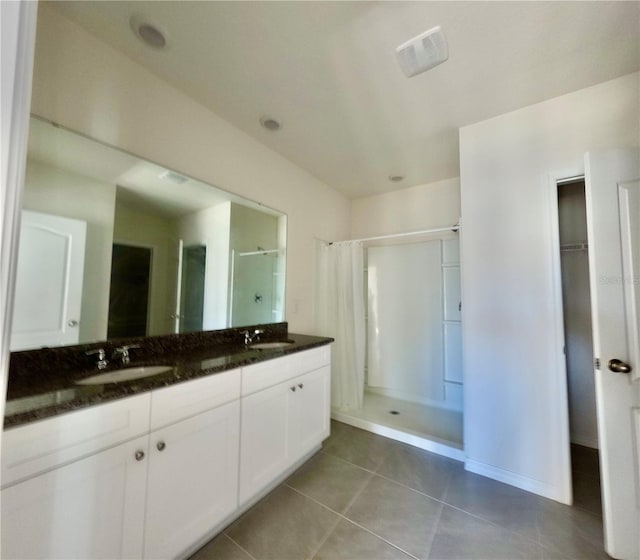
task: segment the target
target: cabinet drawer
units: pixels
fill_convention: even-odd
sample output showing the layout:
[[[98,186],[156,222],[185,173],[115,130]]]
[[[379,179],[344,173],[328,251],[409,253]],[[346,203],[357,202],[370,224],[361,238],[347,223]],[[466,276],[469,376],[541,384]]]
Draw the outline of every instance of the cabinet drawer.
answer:
[[[146,393],[50,418],[7,430],[3,433],[2,448],[2,488],[16,482],[106,448],[110,447],[148,432],[150,407],[150,395]]]
[[[153,391],[151,398],[151,430],[174,423],[178,421],[240,398],[241,370],[235,369]]]
[[[331,353],[330,345],[321,347],[289,355],[284,357],[247,366],[242,369],[242,395],[247,395],[282,382],[296,376],[322,367],[330,363]]]

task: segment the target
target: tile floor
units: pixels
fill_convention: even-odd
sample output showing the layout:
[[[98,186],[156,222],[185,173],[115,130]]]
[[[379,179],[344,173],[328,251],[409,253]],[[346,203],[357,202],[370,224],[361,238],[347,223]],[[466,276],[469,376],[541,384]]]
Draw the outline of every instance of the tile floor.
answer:
[[[284,560],[323,559],[327,560],[446,559],[533,559],[537,560],[566,559],[584,560],[609,558],[603,550],[601,518],[591,490],[584,492],[586,499],[576,499],[577,506],[569,507],[465,471],[461,463],[333,421],[331,436],[319,452],[290,477],[193,556],[189,560]],[[575,450],[574,465],[577,471],[592,476],[592,457],[582,449]],[[587,489],[590,481],[580,483]]]

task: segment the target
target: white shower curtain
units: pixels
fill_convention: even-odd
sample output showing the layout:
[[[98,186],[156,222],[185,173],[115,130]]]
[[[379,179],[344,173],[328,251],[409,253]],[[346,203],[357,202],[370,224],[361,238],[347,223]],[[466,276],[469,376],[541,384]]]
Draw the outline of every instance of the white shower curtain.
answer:
[[[362,243],[354,242],[337,243],[320,245],[318,251],[318,268],[316,308],[317,329],[319,334],[335,338],[332,353],[331,402],[333,408],[345,410],[361,408],[364,390],[365,334],[364,283],[364,260]]]

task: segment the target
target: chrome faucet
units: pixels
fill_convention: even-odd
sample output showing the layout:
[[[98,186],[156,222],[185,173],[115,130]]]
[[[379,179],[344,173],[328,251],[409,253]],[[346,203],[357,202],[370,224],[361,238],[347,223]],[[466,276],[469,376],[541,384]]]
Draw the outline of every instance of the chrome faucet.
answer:
[[[263,334],[265,332],[264,329],[255,329],[252,333],[248,330],[242,331],[240,334],[244,335],[244,343],[245,345],[249,345],[254,342],[254,340],[259,338],[259,335]]]
[[[123,365],[127,365],[130,361],[129,349],[140,348],[140,345],[133,344],[135,345],[126,345],[119,347],[115,348],[112,358],[121,357],[121,361]]]
[[[85,354],[89,356],[98,354],[98,360],[96,363],[98,370],[102,370],[106,368],[108,364],[107,359],[106,361],[105,350],[102,348],[97,349],[85,352]]]

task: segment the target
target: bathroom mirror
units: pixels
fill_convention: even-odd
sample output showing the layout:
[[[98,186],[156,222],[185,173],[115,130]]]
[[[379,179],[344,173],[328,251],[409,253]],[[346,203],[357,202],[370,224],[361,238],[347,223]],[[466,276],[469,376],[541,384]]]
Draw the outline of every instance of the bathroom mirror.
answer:
[[[36,117],[31,118],[24,194],[11,347],[13,351],[94,342],[107,339],[209,330],[283,321],[286,260],[286,215],[88,138]]]

